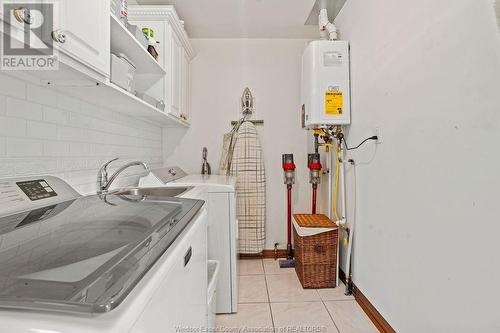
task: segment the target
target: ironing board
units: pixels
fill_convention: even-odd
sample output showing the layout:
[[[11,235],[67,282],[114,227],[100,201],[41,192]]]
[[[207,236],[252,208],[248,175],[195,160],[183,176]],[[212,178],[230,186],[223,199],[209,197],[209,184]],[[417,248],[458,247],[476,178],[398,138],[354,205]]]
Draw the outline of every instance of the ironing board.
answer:
[[[263,251],[265,243],[265,224],[266,204],[265,191],[266,183],[263,153],[257,131],[254,125],[250,122],[243,122],[240,127],[236,135],[236,141],[234,149],[230,171],[232,175],[237,177],[236,189],[237,197],[237,217],[239,224],[239,253],[248,254],[257,254]]]

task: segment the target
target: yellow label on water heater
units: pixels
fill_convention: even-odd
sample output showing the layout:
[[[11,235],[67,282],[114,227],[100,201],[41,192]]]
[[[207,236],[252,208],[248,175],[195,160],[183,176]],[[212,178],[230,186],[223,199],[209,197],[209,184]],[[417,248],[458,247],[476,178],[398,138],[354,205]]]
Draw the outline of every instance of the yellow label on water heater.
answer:
[[[328,91],[326,92],[325,93],[325,114],[328,115],[342,115],[343,113],[343,96],[342,92],[338,91]]]

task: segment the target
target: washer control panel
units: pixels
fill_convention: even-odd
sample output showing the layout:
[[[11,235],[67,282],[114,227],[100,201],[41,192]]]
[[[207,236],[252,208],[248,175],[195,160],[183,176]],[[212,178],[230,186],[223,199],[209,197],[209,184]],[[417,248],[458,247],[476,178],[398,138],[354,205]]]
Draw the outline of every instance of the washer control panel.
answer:
[[[26,181],[16,182],[17,186],[22,190],[31,201],[35,201],[37,200],[44,199],[57,196],[57,194],[54,190],[48,183],[45,179],[38,179],[36,180],[30,180]]]
[[[26,177],[0,179],[0,217],[14,214],[20,212],[32,211],[39,208],[55,205],[65,201],[72,200],[82,196],[62,179],[52,176],[32,176]]]

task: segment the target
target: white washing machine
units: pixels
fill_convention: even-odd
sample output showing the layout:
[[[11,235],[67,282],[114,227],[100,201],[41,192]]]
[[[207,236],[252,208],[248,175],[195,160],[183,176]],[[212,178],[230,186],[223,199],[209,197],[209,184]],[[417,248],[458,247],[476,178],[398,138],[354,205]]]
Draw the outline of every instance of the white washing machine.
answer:
[[[130,195],[115,193],[103,196],[81,196],[65,182],[54,176],[0,180],[0,332],[18,333],[39,332],[77,333],[170,332],[178,331],[179,327],[204,327],[207,323],[207,212],[202,201],[188,199]]]
[[[217,313],[237,313],[238,295],[238,255],[237,251],[238,237],[238,226],[236,216],[236,197],[235,192],[236,178],[228,176],[214,175],[188,175],[180,167],[167,167],[153,170],[139,181],[139,187],[175,187],[184,186],[195,187],[179,197],[205,200],[207,204],[208,216],[208,259],[220,261],[217,288]]]

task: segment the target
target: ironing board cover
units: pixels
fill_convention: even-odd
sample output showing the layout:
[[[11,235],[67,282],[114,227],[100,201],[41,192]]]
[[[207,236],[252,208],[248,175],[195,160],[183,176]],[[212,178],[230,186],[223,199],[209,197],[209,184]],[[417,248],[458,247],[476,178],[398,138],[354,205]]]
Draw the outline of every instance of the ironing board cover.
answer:
[[[231,165],[231,175],[237,177],[236,189],[237,197],[237,216],[239,223],[239,252],[245,254],[255,254],[260,253],[264,250],[265,236],[265,223],[266,205],[265,190],[266,184],[263,154],[257,131],[254,125],[250,122],[243,122],[236,135],[236,140]]]

